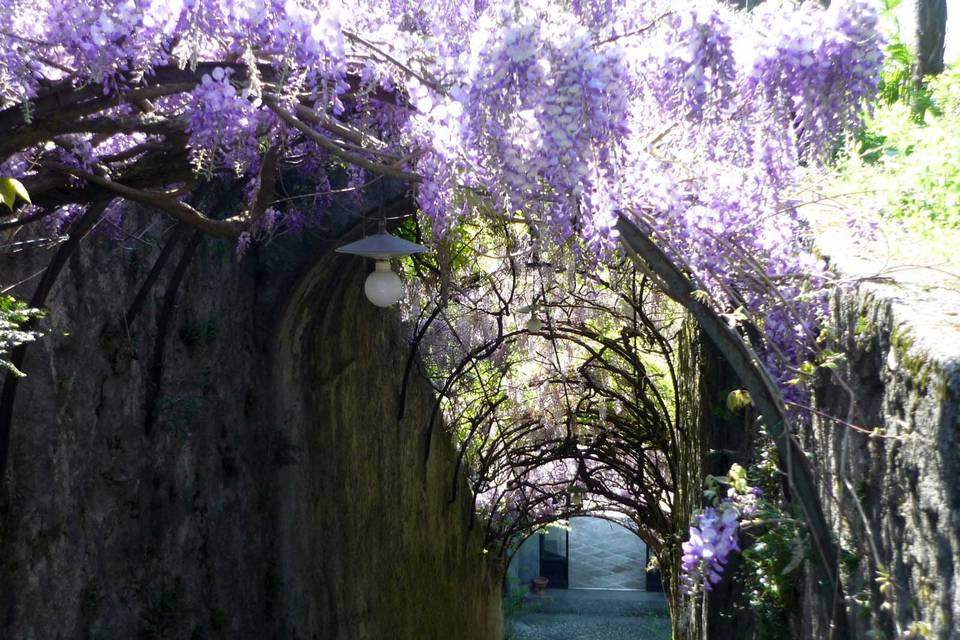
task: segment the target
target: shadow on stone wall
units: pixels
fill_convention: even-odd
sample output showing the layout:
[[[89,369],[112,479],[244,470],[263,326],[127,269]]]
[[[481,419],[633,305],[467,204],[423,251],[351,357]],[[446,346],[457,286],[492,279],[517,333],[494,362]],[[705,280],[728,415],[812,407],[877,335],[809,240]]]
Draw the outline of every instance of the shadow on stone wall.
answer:
[[[367,265],[360,259],[328,259],[333,232],[309,233],[251,253],[238,264],[228,243],[203,239],[175,291],[170,275],[186,244],[179,245],[136,320],[127,327],[123,316],[169,234],[154,230],[138,239],[122,235],[157,220],[131,211],[118,240],[99,229],[67,263],[51,295],[46,338],[29,350],[15,408],[9,469],[0,491],[0,638],[144,638],[499,639],[500,616],[499,577],[481,554],[480,536],[467,530],[468,505],[446,501],[453,468],[451,444],[438,432],[429,463],[423,460],[423,441],[432,392],[423,380],[411,385],[405,421],[396,420],[397,396],[406,348],[395,317],[366,303],[359,288]],[[49,251],[0,257],[4,282],[15,282],[36,272],[49,258]],[[159,325],[167,324],[162,350],[154,348]],[[35,280],[29,280],[13,293],[27,299]]]
[[[302,463],[285,467],[279,475],[280,566],[289,578],[288,630],[295,636],[298,629],[310,629],[324,638],[447,638],[487,640],[500,636],[499,576],[481,555],[480,527],[469,532],[470,512],[465,500],[449,501],[449,487],[454,475],[454,449],[443,432],[434,431],[429,461],[424,461],[427,420],[435,399],[427,383],[417,378],[407,390],[405,417],[398,421],[398,397],[407,349],[393,313],[368,304],[363,296],[364,260],[336,255],[328,257],[300,286],[279,329],[274,378],[278,430],[292,442]]]

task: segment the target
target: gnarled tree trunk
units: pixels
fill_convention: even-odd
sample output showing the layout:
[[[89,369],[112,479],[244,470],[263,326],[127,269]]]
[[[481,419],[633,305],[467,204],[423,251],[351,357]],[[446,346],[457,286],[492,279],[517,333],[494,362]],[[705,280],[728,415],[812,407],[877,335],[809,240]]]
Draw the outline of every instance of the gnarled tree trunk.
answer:
[[[941,73],[944,69],[944,61],[947,13],[947,0],[916,0],[915,18],[916,22],[917,64],[916,75],[919,82],[923,76]]]

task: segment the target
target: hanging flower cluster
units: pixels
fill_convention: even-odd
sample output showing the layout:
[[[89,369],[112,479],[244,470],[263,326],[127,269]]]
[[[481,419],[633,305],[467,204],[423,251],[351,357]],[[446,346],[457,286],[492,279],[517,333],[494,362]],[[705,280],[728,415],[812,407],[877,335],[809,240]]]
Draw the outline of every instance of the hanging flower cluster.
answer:
[[[682,544],[681,573],[680,577],[682,590],[690,596],[702,590],[709,591],[723,578],[723,572],[732,554],[740,550],[738,540],[741,521],[754,517],[760,508],[763,493],[760,488],[748,486],[746,472],[740,465],[734,464],[726,476],[720,478],[708,477],[708,490],[705,494],[716,503],[707,507],[695,516],[694,524],[690,527],[688,540]],[[718,497],[722,486],[727,486],[725,495]]]
[[[875,33],[876,11],[866,0],[838,0],[825,10],[811,3],[766,2],[750,13],[705,0],[678,5],[666,0],[492,0],[485,2],[370,0],[350,4],[332,0],[90,0],[0,0],[0,11],[9,21],[0,32],[1,167],[35,188],[35,205],[18,208],[17,217],[63,219],[76,214],[77,202],[63,202],[62,174],[147,203],[179,214],[238,242],[240,250],[277,229],[297,230],[318,219],[338,189],[363,202],[366,188],[385,177],[406,181],[434,238],[444,243],[478,218],[506,228],[521,220],[532,243],[522,260],[557,262],[521,293],[493,284],[500,310],[476,321],[444,318],[448,331],[434,349],[438,368],[469,363],[462,371],[478,380],[497,374],[505,380],[497,408],[529,420],[531,448],[548,441],[560,451],[555,461],[519,456],[517,468],[492,471],[475,486],[489,513],[550,513],[554,494],[587,475],[612,503],[628,499],[653,513],[671,499],[662,451],[643,451],[630,463],[662,481],[654,493],[639,495],[644,485],[597,450],[609,445],[597,424],[628,423],[613,406],[641,415],[627,398],[587,398],[577,408],[561,391],[599,392],[583,346],[549,350],[516,326],[515,309],[548,302],[564,310],[542,320],[540,334],[585,331],[599,346],[606,344],[585,310],[602,308],[624,328],[636,327],[641,309],[619,310],[626,288],[604,269],[619,259],[616,222],[627,218],[652,236],[720,310],[749,317],[764,337],[764,359],[783,383],[807,356],[824,308],[820,267],[805,249],[792,189],[798,164],[819,159],[843,131],[855,125],[879,78],[881,42]],[[213,175],[238,181],[249,208],[225,221],[184,211],[190,189]],[[698,522],[690,566],[709,582],[718,569],[704,553],[723,559],[736,545],[723,507]],[[504,442],[512,427],[457,404],[450,413],[468,417],[469,441]],[[507,340],[526,341],[526,357],[549,367],[552,378],[507,375],[522,351],[504,348]],[[518,237],[509,237],[503,271],[522,270]],[[470,465],[498,452],[473,444],[465,456]],[[578,289],[582,277],[609,288],[601,297]],[[264,181],[259,173],[267,153],[277,154],[273,175]],[[573,302],[560,305],[556,297],[558,271]],[[643,371],[643,393],[657,394],[657,383]],[[469,312],[477,300],[452,301]],[[542,397],[535,413],[525,410]]]
[[[199,85],[190,93],[191,103],[188,107],[189,123],[187,130],[191,136],[191,144],[197,165],[208,170],[215,166],[233,167],[239,175],[258,166],[260,155],[258,147],[250,144],[252,140],[256,142],[262,119],[266,121],[268,114],[260,109],[261,99],[248,88],[237,89],[230,79],[234,71],[228,68],[214,67],[209,74],[204,74]]]
[[[691,594],[701,587],[709,591],[711,587],[722,579],[722,572],[732,553],[740,550],[737,543],[738,527],[738,515],[727,500],[716,507],[709,507],[702,513],[697,515],[695,525],[690,527],[690,539],[682,544],[683,554],[681,563],[682,571],[681,583],[685,593]]]

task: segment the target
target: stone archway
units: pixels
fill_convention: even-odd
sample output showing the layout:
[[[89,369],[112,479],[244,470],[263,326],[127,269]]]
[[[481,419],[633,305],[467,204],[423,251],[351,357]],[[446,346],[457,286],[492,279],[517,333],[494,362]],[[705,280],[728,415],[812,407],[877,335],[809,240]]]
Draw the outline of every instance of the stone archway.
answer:
[[[78,247],[50,292],[49,336],[28,349],[14,413],[9,472],[0,491],[0,626],[1,637],[320,638],[324,640],[437,639],[496,640],[500,635],[500,571],[483,556],[479,534],[471,530],[468,505],[448,500],[455,457],[443,430],[437,430],[429,463],[421,455],[429,413],[429,386],[412,382],[404,421],[397,421],[397,396],[408,351],[392,316],[368,305],[359,290],[367,264],[328,253],[337,231],[278,242],[264,256],[254,252],[237,264],[231,245],[199,237],[189,253],[171,242],[166,228],[127,246],[129,261],[117,261],[115,241],[91,237]],[[123,323],[129,305],[168,242],[172,261],[161,270],[135,322]],[[0,267],[16,281],[42,268],[49,256],[0,258]],[[124,221],[139,230],[147,216],[132,209]],[[144,420],[146,398],[156,400],[156,421]]]
[[[272,351],[273,395],[277,424],[298,450],[302,463],[287,467],[278,477],[279,564],[289,605],[287,631],[296,636],[303,628],[329,640],[452,638],[467,640],[500,640],[500,570],[483,554],[481,530],[470,527],[470,504],[464,491],[457,500],[449,500],[449,483],[454,471],[455,452],[447,434],[439,429],[428,434],[428,419],[435,399],[427,382],[414,378],[407,388],[404,417],[398,420],[399,400],[408,348],[393,313],[370,305],[362,295],[362,283],[370,264],[362,259],[328,254],[306,275],[292,296],[276,332],[276,349]],[[431,456],[424,461],[423,441],[432,437]]]

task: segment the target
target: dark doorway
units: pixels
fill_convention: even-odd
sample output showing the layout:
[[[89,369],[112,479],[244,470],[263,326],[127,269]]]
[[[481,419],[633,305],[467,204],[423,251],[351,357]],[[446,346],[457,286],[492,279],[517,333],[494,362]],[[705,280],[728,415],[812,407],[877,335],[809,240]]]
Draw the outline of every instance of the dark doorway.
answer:
[[[539,542],[540,560],[540,575],[549,579],[548,587],[567,589],[569,581],[569,530],[551,526],[546,533],[541,533]]]

